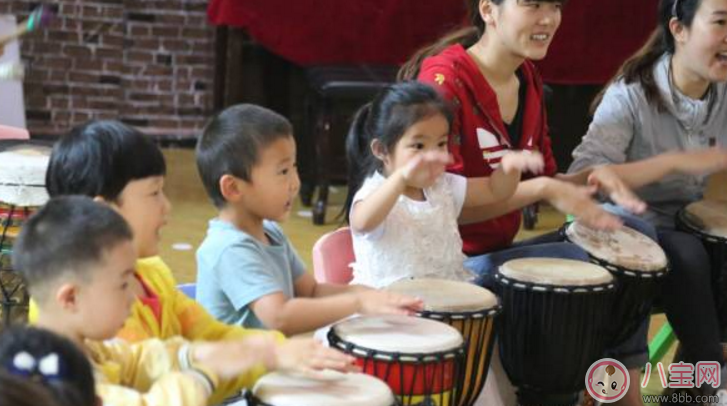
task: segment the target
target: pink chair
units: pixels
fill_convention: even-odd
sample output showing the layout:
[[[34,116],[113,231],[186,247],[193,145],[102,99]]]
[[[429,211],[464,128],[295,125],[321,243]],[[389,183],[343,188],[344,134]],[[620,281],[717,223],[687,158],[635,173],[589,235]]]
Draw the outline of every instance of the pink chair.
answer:
[[[350,266],[355,260],[350,229],[347,227],[342,227],[319,238],[313,248],[313,261],[315,278],[318,282],[336,284],[347,284],[353,279],[353,273]]]
[[[29,132],[25,129],[17,128],[8,126],[0,125],[0,139],[30,139]]]

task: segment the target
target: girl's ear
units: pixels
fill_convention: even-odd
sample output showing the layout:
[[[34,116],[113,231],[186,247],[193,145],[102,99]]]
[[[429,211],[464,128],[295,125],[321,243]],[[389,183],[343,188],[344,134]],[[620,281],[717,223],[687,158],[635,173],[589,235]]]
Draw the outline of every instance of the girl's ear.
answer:
[[[373,139],[370,146],[372,153],[375,157],[383,162],[386,158],[386,152],[384,147],[382,144],[378,139]]]

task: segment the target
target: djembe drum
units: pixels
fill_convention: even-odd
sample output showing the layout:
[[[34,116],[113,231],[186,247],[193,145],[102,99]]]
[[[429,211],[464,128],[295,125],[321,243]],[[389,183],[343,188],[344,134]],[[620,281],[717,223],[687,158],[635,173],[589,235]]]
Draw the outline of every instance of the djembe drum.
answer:
[[[607,343],[606,331],[610,320],[615,288],[613,276],[603,268],[586,262],[546,258],[527,258],[509,261],[501,266],[495,276],[503,309],[498,319],[500,356],[506,373],[517,390],[518,403],[525,406],[536,405],[560,406],[576,404],[580,392],[584,389],[584,377],[591,364],[602,356]]]
[[[484,387],[490,363],[495,335],[494,322],[501,309],[497,297],[487,289],[469,283],[446,280],[425,279],[405,279],[390,285],[387,290],[421,298],[425,305],[419,316],[443,322],[455,328],[463,335],[467,348],[466,364],[460,402],[460,406],[469,406],[473,404]]]
[[[1,141],[0,146],[0,192],[0,306],[3,316],[3,324],[6,325],[17,318],[23,318],[26,311],[21,311],[19,316],[14,314],[15,310],[23,310],[27,308],[28,300],[28,295],[21,278],[12,270],[11,261],[13,243],[23,223],[37,207],[42,205],[49,199],[45,189],[45,176],[49,159],[50,149],[44,146],[34,144],[27,141]]]
[[[616,346],[634,334],[643,320],[650,315],[654,299],[658,296],[663,278],[667,275],[668,267],[667,258],[663,250],[655,241],[633,229],[625,226],[618,230],[604,231],[591,229],[576,221],[564,226],[563,233],[565,239],[579,246],[587,252],[592,262],[608,270],[617,279],[613,317],[610,327],[611,346]]]
[[[679,211],[676,217],[676,226],[680,230],[693,235],[701,240],[710,257],[713,283],[713,292],[716,303],[719,319],[721,321],[722,339],[727,341],[727,202],[715,200],[702,200],[690,204]]]
[[[248,406],[396,406],[396,401],[389,387],[382,381],[369,375],[352,373],[348,374],[343,374],[326,371],[310,376],[277,372],[271,373],[264,376],[256,383],[252,393],[248,392],[246,397]]]
[[[437,321],[413,317],[390,315],[377,317],[369,316],[351,318],[335,324],[329,332],[328,337],[331,347],[336,348],[357,358],[357,364],[362,367],[364,373],[374,376],[386,382],[402,405],[417,405],[422,404],[442,406],[458,406],[464,369],[465,356],[463,339],[460,333],[452,327]]]

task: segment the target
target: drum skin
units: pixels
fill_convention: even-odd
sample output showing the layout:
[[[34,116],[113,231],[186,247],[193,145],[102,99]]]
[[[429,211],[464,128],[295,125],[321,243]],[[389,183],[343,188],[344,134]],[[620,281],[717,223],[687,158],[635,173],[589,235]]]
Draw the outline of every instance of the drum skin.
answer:
[[[386,288],[388,290],[421,298],[424,303],[424,310],[418,313],[418,316],[443,322],[457,329],[462,335],[467,345],[466,366],[459,406],[472,406],[484,387],[489,369],[495,336],[495,320],[501,309],[498,298],[487,289],[465,282],[425,278],[400,280]]]
[[[367,316],[357,317],[340,322],[333,326],[327,335],[330,345],[354,356],[365,374],[372,375],[386,382],[402,405],[418,405],[423,403],[441,406],[458,406],[465,364],[465,347],[461,334],[451,326],[432,320],[404,316],[390,315],[388,316]]]

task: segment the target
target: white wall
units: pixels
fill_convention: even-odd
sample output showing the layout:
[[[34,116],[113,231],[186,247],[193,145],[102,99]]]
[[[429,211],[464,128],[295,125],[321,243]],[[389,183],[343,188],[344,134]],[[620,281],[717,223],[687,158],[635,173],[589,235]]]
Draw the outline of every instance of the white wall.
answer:
[[[26,128],[26,120],[25,115],[23,90],[21,81],[17,80],[0,80],[0,124],[23,128]],[[20,62],[19,43],[16,41],[6,45],[3,53],[0,57],[0,64],[11,62]],[[16,28],[16,22],[15,17],[10,15],[0,15],[0,37],[10,33]]]

